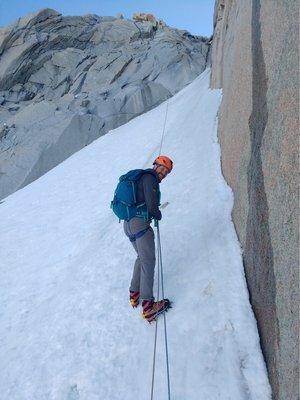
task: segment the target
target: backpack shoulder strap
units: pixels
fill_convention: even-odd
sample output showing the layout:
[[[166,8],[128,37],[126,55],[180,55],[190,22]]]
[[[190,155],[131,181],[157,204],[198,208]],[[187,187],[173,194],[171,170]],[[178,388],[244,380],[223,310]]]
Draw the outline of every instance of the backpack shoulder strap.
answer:
[[[156,178],[157,181],[158,179],[156,172],[151,168],[143,170],[143,175],[146,174],[150,174]]]
[[[124,180],[136,182],[143,174],[144,172],[145,171],[141,169],[137,169],[135,170],[131,170],[126,173],[127,174],[122,175],[119,179],[121,181],[126,181]]]
[[[150,174],[157,178],[157,176],[154,170],[150,168],[148,169],[137,169],[128,171],[128,172],[120,177],[119,180],[122,181],[126,180],[136,182],[145,174]]]

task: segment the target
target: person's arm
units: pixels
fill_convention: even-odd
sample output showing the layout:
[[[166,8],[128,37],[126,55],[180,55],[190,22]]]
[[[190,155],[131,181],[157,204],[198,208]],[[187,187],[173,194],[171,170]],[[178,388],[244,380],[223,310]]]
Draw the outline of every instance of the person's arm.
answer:
[[[146,206],[150,217],[152,217],[157,220],[161,220],[162,216],[162,215],[158,207],[159,205],[159,200],[158,196],[159,190],[159,185],[156,179],[153,175],[149,174],[145,174],[143,177],[143,187]]]

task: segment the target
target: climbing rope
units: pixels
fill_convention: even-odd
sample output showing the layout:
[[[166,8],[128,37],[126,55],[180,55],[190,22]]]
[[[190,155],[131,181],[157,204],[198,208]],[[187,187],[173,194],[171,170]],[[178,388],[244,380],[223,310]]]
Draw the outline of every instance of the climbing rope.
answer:
[[[160,236],[159,225],[158,221],[155,221],[155,225],[157,229],[157,262],[158,268],[157,291],[157,301],[159,301],[160,293],[160,283],[162,290],[162,299],[164,299],[164,286],[163,277],[162,254],[161,243]],[[164,311],[163,315],[164,321],[164,336],[165,342],[166,364],[167,375],[168,395],[168,400],[171,400],[170,388],[169,359],[168,351],[167,330],[166,315]],[[154,388],[155,375],[156,359],[157,337],[158,327],[158,320],[156,315],[155,333],[154,342],[153,358],[152,371],[151,396],[151,400],[153,400]],[[168,112],[168,104],[167,102],[166,109],[163,130],[161,140],[160,147],[158,155],[160,155],[164,138],[167,118]]]
[[[156,361],[156,356],[157,338],[158,324],[156,319],[155,329],[154,346],[153,354],[152,373],[151,395],[151,400],[153,400],[154,386],[155,371]],[[157,290],[157,301],[159,300],[160,288],[160,255],[159,248],[157,245],[157,257],[158,263],[157,261],[158,267],[158,271]],[[157,221],[157,225],[158,227],[158,223]]]
[[[167,330],[166,315],[164,311],[163,315],[164,319],[164,333],[165,343],[166,363],[167,374],[168,392],[168,400],[172,399],[171,398],[170,391],[170,384],[169,363],[168,345],[167,336]],[[163,275],[162,254],[161,243],[160,236],[159,225],[157,222],[157,228],[158,246],[160,255],[159,259],[160,263],[161,283],[162,291],[162,297],[164,300],[164,286]]]
[[[161,140],[160,147],[158,155],[162,154],[161,153],[163,141],[165,132],[165,128],[167,119],[168,109],[168,104],[167,102],[166,107],[165,118],[164,123],[162,135]]]
[[[160,284],[161,282],[162,294],[162,299],[164,299],[164,289],[163,274],[162,255],[159,225],[157,220],[156,224],[157,230],[157,250],[158,270],[158,274],[157,297],[157,301],[159,301]],[[163,315],[164,321],[164,335],[165,343],[166,365],[167,374],[168,396],[168,400],[171,400],[170,387],[169,359],[168,348],[167,331],[166,315],[164,311]],[[156,355],[157,339],[158,319],[156,319],[154,345],[153,360],[152,373],[151,396],[151,400],[153,400],[154,385],[155,369]]]

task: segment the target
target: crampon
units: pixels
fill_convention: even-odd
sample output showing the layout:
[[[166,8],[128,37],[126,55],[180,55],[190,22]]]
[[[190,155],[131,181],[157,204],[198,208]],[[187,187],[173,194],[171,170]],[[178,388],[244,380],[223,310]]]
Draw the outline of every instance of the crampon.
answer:
[[[130,303],[133,308],[134,308],[138,307],[139,303],[139,292],[134,291],[130,291]]]
[[[148,300],[144,300],[142,304],[143,307],[142,318],[146,320],[150,323],[156,321],[158,316],[162,314],[172,307],[171,303],[169,299],[164,299],[156,302]]]

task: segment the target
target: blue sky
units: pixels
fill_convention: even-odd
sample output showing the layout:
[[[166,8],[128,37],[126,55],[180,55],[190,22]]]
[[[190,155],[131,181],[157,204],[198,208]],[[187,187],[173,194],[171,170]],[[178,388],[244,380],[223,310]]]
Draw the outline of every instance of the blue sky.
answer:
[[[83,15],[89,13],[105,16],[110,15],[114,16],[118,13],[122,13],[125,18],[131,18],[134,12],[145,12],[152,13],[157,17],[164,20],[169,25],[181,29],[185,29],[193,34],[198,35],[210,36],[212,33],[212,28],[213,12],[215,0],[188,0],[184,1],[180,0],[0,0],[0,26],[4,26],[9,24],[21,16],[34,12],[42,8],[52,8],[60,12],[64,15]]]

